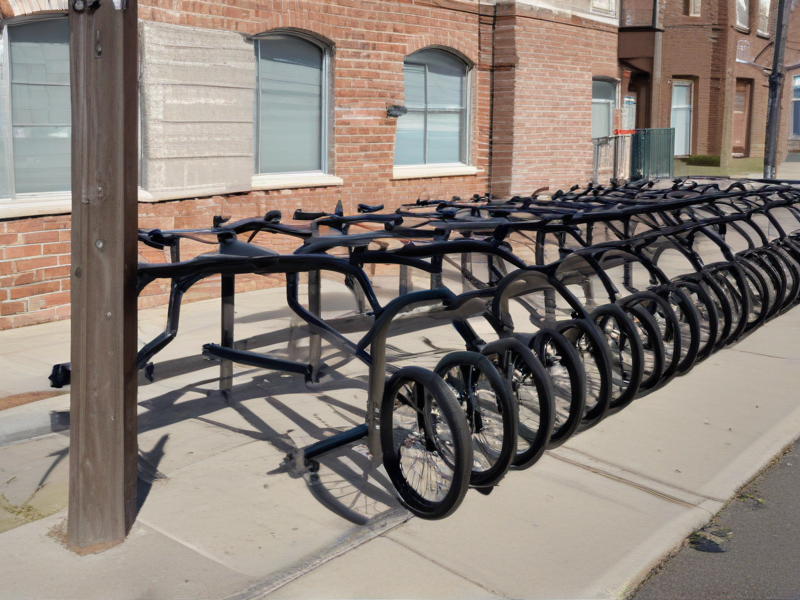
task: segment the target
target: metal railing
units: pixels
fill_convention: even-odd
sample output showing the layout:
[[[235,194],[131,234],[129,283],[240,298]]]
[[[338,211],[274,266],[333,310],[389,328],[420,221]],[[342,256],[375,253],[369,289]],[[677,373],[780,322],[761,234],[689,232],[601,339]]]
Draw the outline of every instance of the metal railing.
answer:
[[[632,139],[631,164],[631,180],[665,178],[672,178],[674,174],[674,148],[675,130],[671,128],[663,129],[637,129]]]
[[[599,183],[600,179],[629,179],[631,172],[631,153],[632,135],[613,135],[608,137],[593,138],[593,183]]]

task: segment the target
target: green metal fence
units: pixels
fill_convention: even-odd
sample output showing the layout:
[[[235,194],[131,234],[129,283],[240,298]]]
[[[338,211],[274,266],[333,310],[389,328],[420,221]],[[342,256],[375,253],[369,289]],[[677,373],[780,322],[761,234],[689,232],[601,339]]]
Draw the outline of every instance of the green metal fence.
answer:
[[[644,129],[636,130],[632,142],[631,180],[644,179],[669,178],[674,177],[673,158],[675,130],[669,127],[668,129]]]

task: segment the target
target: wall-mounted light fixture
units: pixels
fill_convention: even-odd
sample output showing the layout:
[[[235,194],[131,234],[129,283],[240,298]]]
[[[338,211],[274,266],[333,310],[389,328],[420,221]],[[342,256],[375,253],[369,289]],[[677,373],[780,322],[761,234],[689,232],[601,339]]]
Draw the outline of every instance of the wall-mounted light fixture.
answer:
[[[408,111],[405,106],[397,105],[393,105],[387,108],[387,116],[393,118],[397,118],[401,116],[406,115]]]

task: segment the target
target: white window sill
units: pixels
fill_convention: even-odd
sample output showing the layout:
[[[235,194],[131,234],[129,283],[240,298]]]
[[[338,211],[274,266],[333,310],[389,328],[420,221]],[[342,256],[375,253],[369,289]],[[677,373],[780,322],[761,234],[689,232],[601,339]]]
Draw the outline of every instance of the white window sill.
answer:
[[[393,180],[448,177],[461,176],[469,176],[477,174],[480,170],[476,167],[459,163],[451,163],[447,164],[413,165],[393,166]]]
[[[67,214],[71,213],[72,196],[70,192],[59,192],[55,193],[34,194],[28,195],[22,194],[13,199],[0,199],[0,219],[20,218],[47,215]]]
[[[72,197],[71,192],[53,192],[55,193],[21,194],[13,199],[0,199],[0,219],[10,219],[52,215],[71,214],[72,204]],[[155,198],[146,191],[138,188],[138,202],[153,202],[162,198]]]
[[[252,189],[255,191],[319,187],[340,186],[344,184],[343,179],[332,175],[321,173],[293,173],[291,174],[260,174],[252,176]]]

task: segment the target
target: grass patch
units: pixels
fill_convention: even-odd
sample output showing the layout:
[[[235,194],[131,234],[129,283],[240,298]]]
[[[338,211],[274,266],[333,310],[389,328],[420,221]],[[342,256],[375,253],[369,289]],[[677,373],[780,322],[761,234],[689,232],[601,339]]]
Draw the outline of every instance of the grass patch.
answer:
[[[683,159],[685,163],[690,166],[697,166],[720,167],[721,162],[720,160],[720,156],[706,155],[692,155]]]

